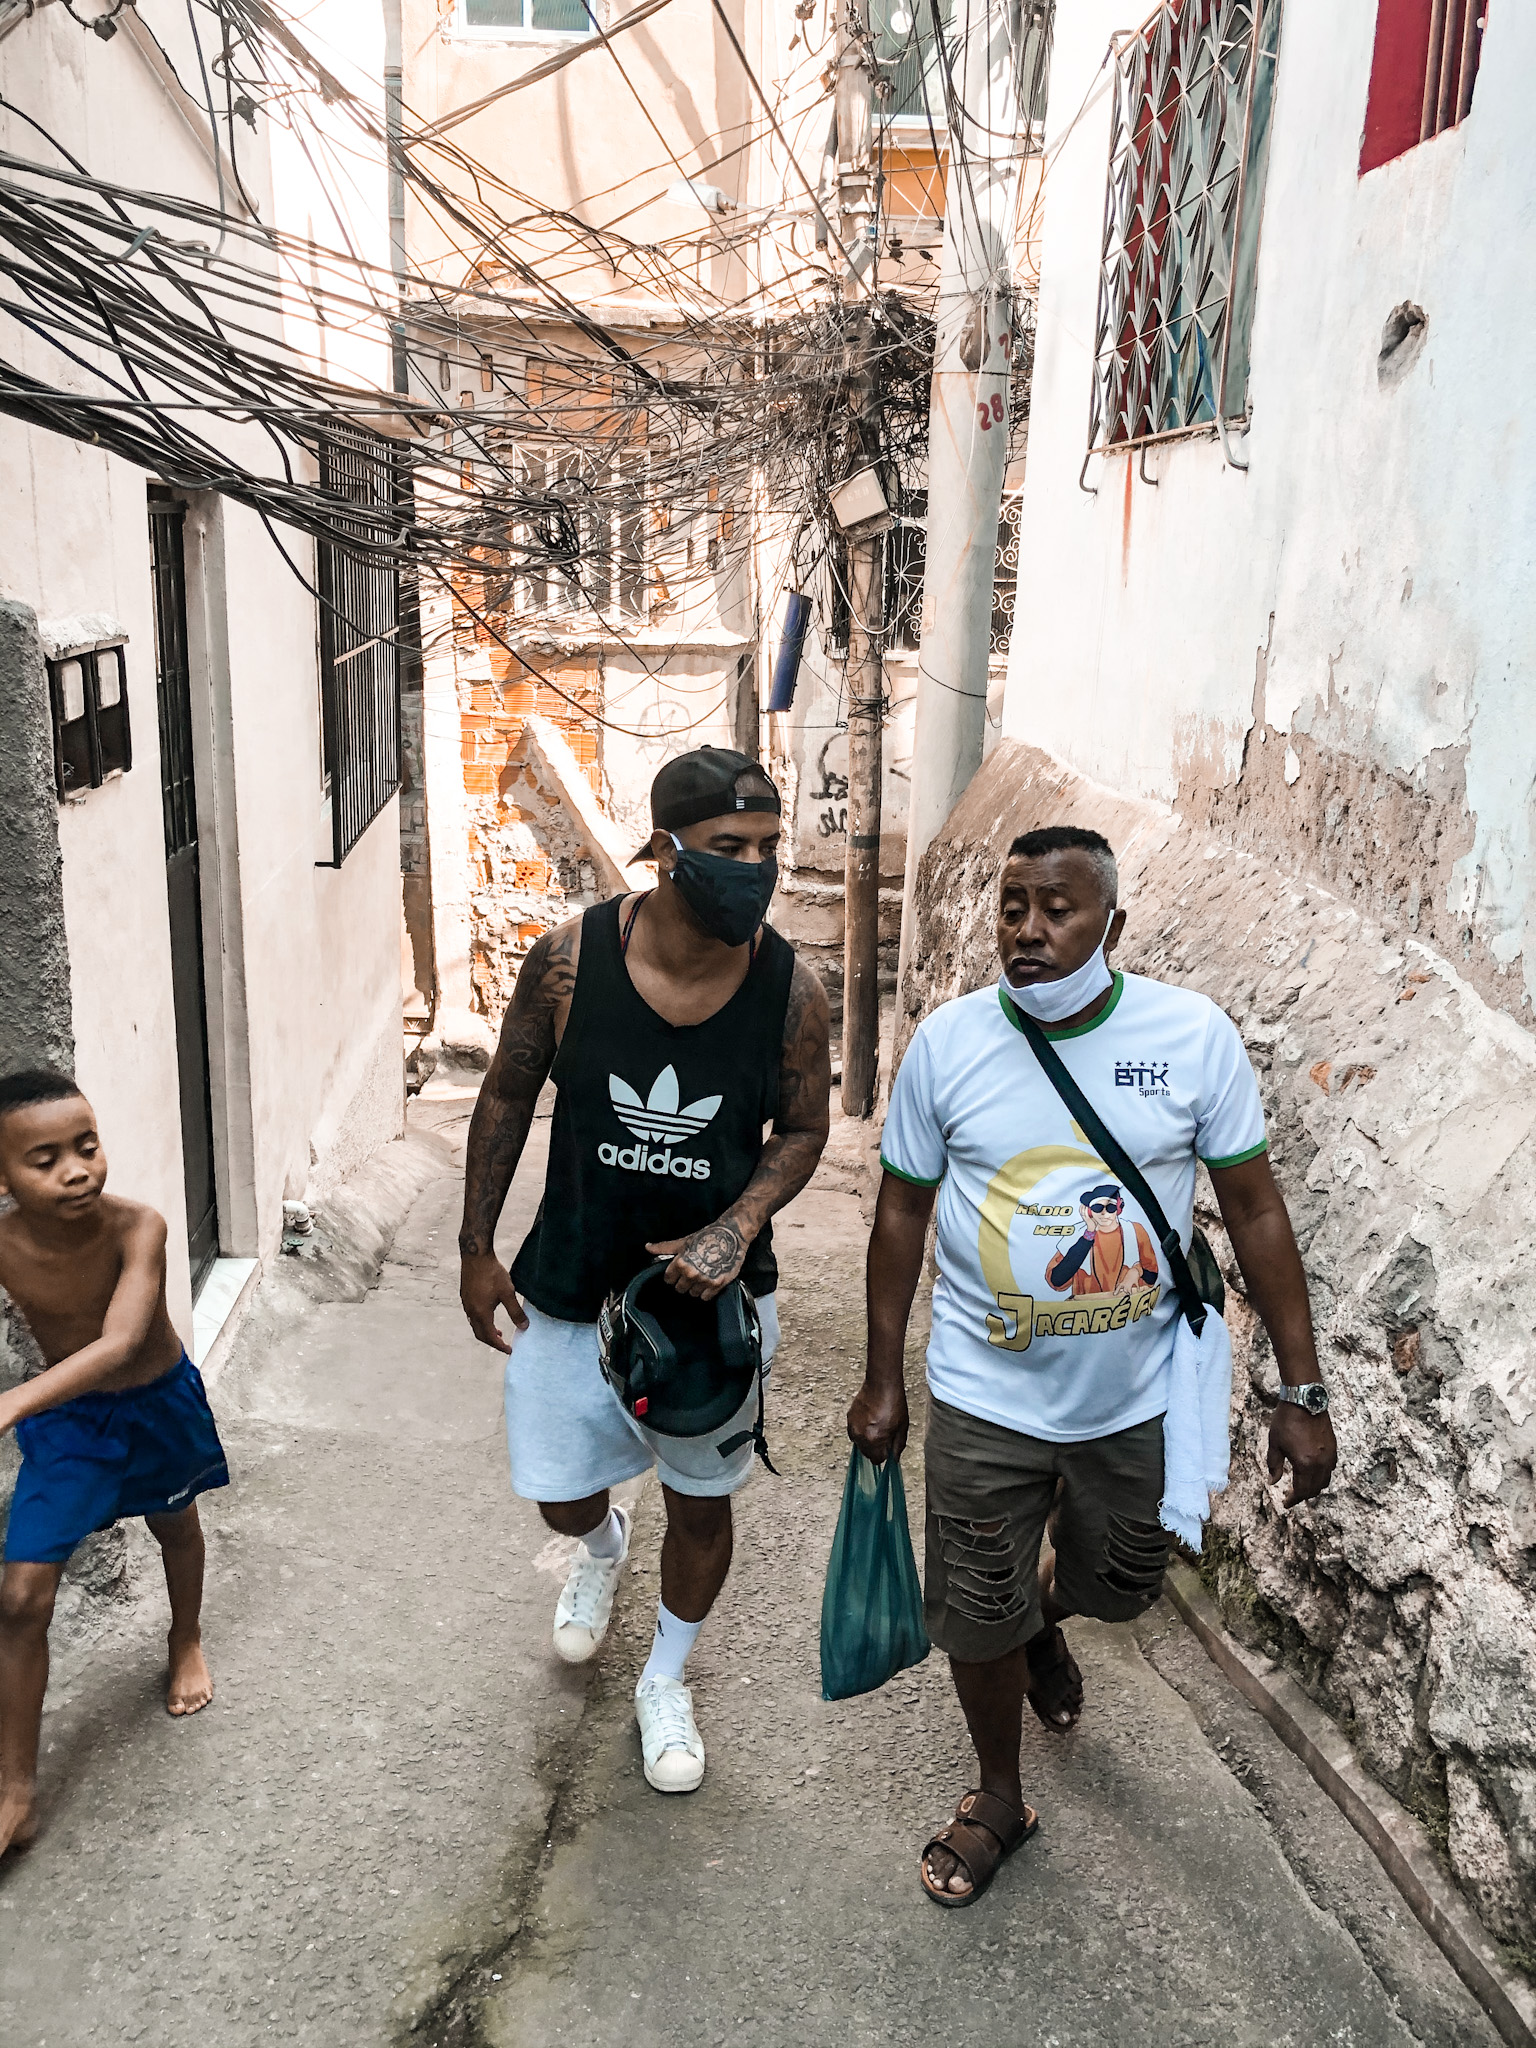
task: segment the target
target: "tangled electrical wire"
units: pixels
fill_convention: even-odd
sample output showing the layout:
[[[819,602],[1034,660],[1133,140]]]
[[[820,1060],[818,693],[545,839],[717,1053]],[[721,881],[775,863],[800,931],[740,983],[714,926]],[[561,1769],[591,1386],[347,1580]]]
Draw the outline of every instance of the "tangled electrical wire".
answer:
[[[501,639],[527,614],[563,618],[568,632],[685,625],[752,545],[753,522],[783,525],[797,579],[834,555],[825,510],[829,489],[862,461],[881,464],[893,503],[910,500],[924,466],[934,291],[873,289],[855,310],[828,299],[826,267],[798,254],[727,302],[687,268],[699,234],[646,242],[538,202],[403,107],[396,122],[347,89],[264,0],[187,0],[198,74],[182,90],[207,107],[220,204],[124,187],[98,177],[22,108],[0,97],[0,109],[37,136],[37,155],[0,152],[0,313],[72,367],[68,384],[0,359],[0,412],[111,451],[179,488],[217,491],[282,526],[451,588],[469,617]],[[340,247],[263,222],[240,162],[239,129],[260,117],[283,128],[328,191],[386,163],[405,184],[436,253],[403,268],[373,261],[346,236],[347,205],[334,204]],[[394,391],[326,372],[324,346],[388,333],[394,346]],[[360,508],[354,484],[360,435],[386,451],[387,484]],[[851,405],[851,321],[868,324],[861,355],[875,402]],[[716,235],[711,253],[740,254],[760,227]],[[620,311],[594,311],[594,272]],[[733,139],[732,154],[767,135],[760,121]],[[120,12],[85,19],[97,36]],[[623,302],[651,306],[645,327]]]

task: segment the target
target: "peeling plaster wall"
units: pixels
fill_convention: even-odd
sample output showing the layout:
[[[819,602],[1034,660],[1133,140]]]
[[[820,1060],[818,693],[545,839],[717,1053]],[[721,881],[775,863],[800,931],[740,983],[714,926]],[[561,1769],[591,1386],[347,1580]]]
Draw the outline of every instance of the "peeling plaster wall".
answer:
[[[1129,922],[1118,965],[1203,990],[1235,1018],[1261,1081],[1273,1161],[1303,1250],[1341,1453],[1334,1485],[1319,1501],[1283,1515],[1260,1459],[1266,1415],[1257,1390],[1277,1384],[1272,1352],[1244,1297],[1202,1169],[1199,1211],[1226,1270],[1235,1357],[1233,1481],[1217,1506],[1205,1564],[1234,1629],[1289,1667],[1350,1734],[1367,1766],[1424,1819],[1493,1932],[1529,1959],[1536,1950],[1536,1049],[1534,1036],[1487,1002],[1444,954],[1323,885],[1158,804],[1122,797],[1022,743],[1005,741],[989,759],[922,864],[915,969],[903,996],[902,1041],[934,1004],[995,978],[995,887],[1002,854],[1013,835],[1038,824],[1079,823],[1103,831],[1118,851]]]
[[[1257,286],[1249,432],[1233,442],[1247,474],[1228,468],[1214,439],[1149,450],[1145,485],[1133,455],[1091,459],[1082,491],[1110,105],[1105,42],[1135,16],[1116,0],[1087,0],[1059,14],[1051,96],[1053,130],[1018,606],[1003,729],[1119,790],[1171,802],[1257,851],[1272,849],[1443,952],[1487,999],[1525,1019],[1536,980],[1530,665],[1536,638],[1536,416],[1512,367],[1528,329],[1536,176],[1522,85],[1536,63],[1536,9],[1492,7],[1472,109],[1462,126],[1359,178],[1357,168],[1377,10],[1286,0]],[[1385,320],[1405,300],[1427,315],[1420,339],[1380,366]]]
[[[1536,1961],[1536,1195],[1533,866],[1536,418],[1505,367],[1527,326],[1536,175],[1521,87],[1536,60],[1536,10],[1492,7],[1472,109],[1463,125],[1361,178],[1357,172],[1377,9],[1286,0],[1258,272],[1248,432],[1233,437],[1239,472],[1208,437],[1147,451],[1090,460],[1083,478],[1111,107],[1106,41],[1132,20],[1117,0],[1088,0],[1058,16],[1037,351],[1005,736],[925,864],[918,965],[901,1020],[995,971],[990,929],[998,856],[1011,833],[1047,821],[1092,823],[1120,850],[1130,918],[1124,965],[1203,988],[1235,1017],[1261,1076],[1275,1159],[1307,1263],[1342,1453],[1335,1487],[1316,1505],[1282,1516],[1258,1461],[1268,1343],[1236,1293],[1235,1464],[1206,1561],[1232,1627],[1286,1662],[1350,1733],[1366,1763],[1428,1822],[1491,1930]],[[1425,311],[1419,338],[1381,361],[1386,318],[1404,300]]]

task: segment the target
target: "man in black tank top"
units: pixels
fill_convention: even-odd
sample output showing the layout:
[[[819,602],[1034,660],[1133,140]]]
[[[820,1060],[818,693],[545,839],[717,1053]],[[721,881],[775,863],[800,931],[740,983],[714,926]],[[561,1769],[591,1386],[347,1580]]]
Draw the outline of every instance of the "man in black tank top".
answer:
[[[732,1546],[731,1495],[750,1475],[757,1396],[709,1437],[663,1438],[630,1416],[601,1376],[596,1320],[604,1299],[655,1257],[670,1257],[666,1279],[682,1293],[710,1301],[739,1277],[758,1299],[766,1365],[778,1333],[770,1218],[808,1182],[827,1139],[830,1086],[828,1003],[820,981],[762,919],[776,882],[781,800],[762,768],[740,753],[705,747],[665,765],[652,786],[653,837],[639,857],[658,861],[656,890],[602,904],[538,940],[526,960],[470,1125],[462,1249],[461,1301],[477,1339],[507,1354],[506,1403],[513,1486],[556,1531],[580,1539],[555,1615],[554,1648],[567,1662],[585,1662],[602,1641],[629,1544],[629,1514],[610,1505],[609,1488],[658,1465],[667,1513],[657,1634],[635,1696],[648,1782],[665,1792],[694,1790],[705,1768],[683,1661],[728,1572]],[[544,1194],[537,1217],[509,1272],[496,1257],[493,1237],[546,1077],[558,1087]],[[510,1345],[496,1325],[496,1308],[505,1307],[516,1330]]]

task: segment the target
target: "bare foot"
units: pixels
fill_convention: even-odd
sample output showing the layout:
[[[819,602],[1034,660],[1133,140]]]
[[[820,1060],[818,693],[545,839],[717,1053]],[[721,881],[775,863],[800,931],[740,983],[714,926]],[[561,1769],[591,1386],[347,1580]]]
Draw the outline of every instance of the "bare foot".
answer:
[[[9,1852],[22,1852],[32,1845],[38,1830],[38,1819],[34,1792],[30,1789],[0,1793],[0,1858]]]
[[[167,1712],[174,1717],[185,1717],[197,1712],[210,1703],[214,1695],[214,1690],[199,1638],[178,1645],[174,1637],[169,1640],[170,1667],[166,1703]]]

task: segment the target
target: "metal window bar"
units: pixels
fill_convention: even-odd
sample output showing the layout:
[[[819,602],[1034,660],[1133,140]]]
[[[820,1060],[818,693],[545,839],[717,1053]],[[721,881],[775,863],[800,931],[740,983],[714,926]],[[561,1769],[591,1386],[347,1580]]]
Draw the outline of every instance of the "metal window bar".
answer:
[[[620,457],[619,470],[622,484],[618,522],[618,610],[623,618],[646,622],[649,614],[648,503],[650,494],[647,455],[639,451]]]
[[[942,56],[937,46],[934,9],[924,0],[870,0],[869,25],[879,76],[889,90],[877,109],[883,122],[902,120],[944,125],[948,117],[942,75],[957,59],[959,47],[954,0],[938,0],[937,15],[944,45]],[[1050,60],[1054,31],[1055,0],[1024,0],[1017,13],[1017,72],[1023,115],[1022,136],[1026,149],[1034,153],[1043,148]]]
[[[887,645],[907,651],[916,651],[920,645],[922,596],[926,564],[928,493],[923,490],[905,493],[897,520],[888,537],[885,555],[886,578],[885,611]],[[842,642],[846,645],[847,601],[842,602]],[[839,575],[846,582],[846,547],[839,561]]]
[[[1022,492],[1006,492],[1001,505],[994,577],[990,653],[995,657],[1008,654],[1015,616],[1019,569]]]
[[[332,859],[319,865],[339,867],[400,787],[399,578],[396,570],[356,552],[340,537],[317,544],[322,714],[332,817]],[[366,516],[370,508],[394,505],[399,482],[394,455],[386,439],[362,430],[337,428],[321,449],[320,486],[359,509],[357,519],[338,518],[338,533],[366,537],[375,523]]]
[[[911,652],[920,649],[923,587],[926,565],[928,493],[921,489],[905,493],[899,515],[885,539],[885,638],[888,648]],[[1022,492],[1009,490],[1003,496],[998,527],[989,651],[993,657],[1007,654],[1014,618],[1018,577]],[[849,629],[847,540],[840,535],[834,537],[825,564],[827,632],[824,639],[829,652],[846,654]]]
[[[1420,141],[1426,140],[1460,123],[1470,110],[1480,56],[1481,41],[1488,0],[1433,0],[1428,46]]]
[[[1089,430],[1090,451],[1134,447],[1198,432],[1246,415],[1247,351],[1282,0],[1165,0],[1148,21],[1122,42],[1117,53]],[[1240,375],[1233,376],[1229,358],[1234,327],[1240,332]]]
[[[185,503],[167,496],[154,495],[148,503],[155,606],[157,672],[163,679],[184,678],[189,674],[189,653],[183,633],[187,614],[184,541]],[[190,696],[184,682],[180,688],[168,684],[157,692],[165,846],[167,859],[197,843],[197,826]]]

